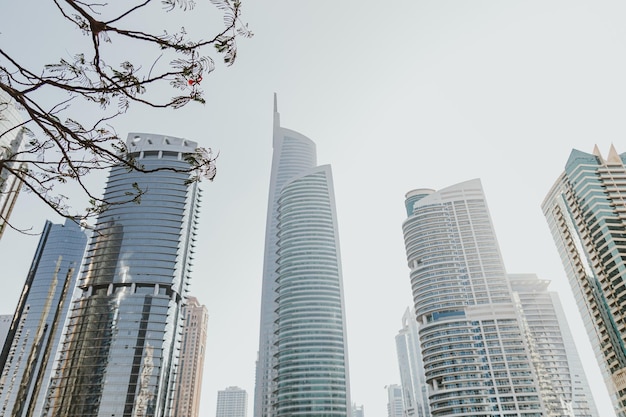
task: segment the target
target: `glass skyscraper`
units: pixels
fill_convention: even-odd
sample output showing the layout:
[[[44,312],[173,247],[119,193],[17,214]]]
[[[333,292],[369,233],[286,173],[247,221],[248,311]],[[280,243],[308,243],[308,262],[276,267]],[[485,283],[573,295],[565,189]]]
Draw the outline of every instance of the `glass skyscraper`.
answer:
[[[103,198],[111,203],[126,201],[135,184],[144,192],[139,203],[114,204],[98,217],[93,235],[86,252],[83,268],[78,282],[77,297],[72,306],[65,337],[59,351],[58,364],[52,378],[42,416],[67,417],[120,417],[167,416],[171,414],[176,362],[180,347],[181,311],[190,277],[196,228],[199,189],[197,183],[188,180],[195,174],[183,171],[190,169],[184,157],[196,151],[196,143],[180,138],[140,133],[130,133],[127,144],[130,152],[144,168],[153,172],[130,171],[123,166],[112,167]]]
[[[495,416],[539,417],[545,415],[529,350],[508,281],[480,180],[470,180],[441,190],[419,189],[407,193],[405,204],[408,217],[403,224],[403,229],[412,290],[429,398],[431,416]]]
[[[592,154],[573,149],[563,171],[541,205],[553,236],[598,362],[618,416],[626,417],[626,153],[619,154],[612,145],[608,157],[604,159],[596,146]]]
[[[71,220],[66,220],[64,224],[54,224],[49,221],[45,223],[24,287],[9,328],[6,342],[1,356],[0,397],[0,417],[39,416],[45,395],[45,388],[52,371],[55,352],[61,338],[63,326],[70,304],[89,234]]]
[[[267,216],[259,347],[256,376],[254,415],[258,417],[317,416],[348,416],[351,410],[341,268],[333,185],[330,166],[316,166],[315,144],[303,135],[280,126],[275,97],[274,108],[274,121],[273,156]]]

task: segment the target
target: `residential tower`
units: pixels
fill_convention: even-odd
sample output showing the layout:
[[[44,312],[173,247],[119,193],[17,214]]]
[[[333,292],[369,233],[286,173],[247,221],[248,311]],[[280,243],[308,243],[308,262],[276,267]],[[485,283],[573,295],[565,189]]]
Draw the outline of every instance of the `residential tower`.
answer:
[[[616,412],[619,417],[626,417],[626,164],[626,153],[618,154],[612,145],[605,159],[596,145],[592,154],[573,149],[566,163],[564,172],[558,178],[543,202],[542,207],[579,309]]]

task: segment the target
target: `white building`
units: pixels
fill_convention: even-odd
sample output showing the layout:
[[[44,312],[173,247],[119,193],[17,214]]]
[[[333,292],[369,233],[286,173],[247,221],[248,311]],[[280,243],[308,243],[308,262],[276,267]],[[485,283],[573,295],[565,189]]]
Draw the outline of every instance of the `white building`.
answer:
[[[23,149],[24,145],[24,139],[23,130],[20,126],[23,120],[11,99],[7,94],[0,90],[0,160],[11,158]],[[18,171],[25,168],[25,164],[15,160],[2,163],[6,165],[0,165],[0,239],[4,231],[7,221],[8,221],[21,187],[22,181],[9,171]]]
[[[439,190],[421,189],[407,193],[405,204],[408,217],[403,223],[406,251],[425,372],[431,416],[488,416],[545,417],[537,380],[523,330],[509,285],[481,183],[477,178]]]
[[[599,417],[584,370],[557,293],[548,290],[549,280],[541,280],[534,274],[509,274],[508,278],[519,306],[529,342],[532,357],[542,391],[543,400],[548,416],[589,417]]]
[[[387,417],[404,417],[404,406],[403,401],[402,386],[395,384],[386,386],[387,392],[387,410],[388,414]]]
[[[248,396],[246,391],[238,387],[232,386],[218,392],[216,417],[247,417],[247,402]]]
[[[274,96],[273,145],[273,154],[266,221],[265,243],[260,320],[260,328],[258,358],[256,365],[254,404],[254,417],[268,417],[274,402],[275,356],[275,325],[277,304],[276,299],[276,280],[278,276],[276,269],[279,249],[277,233],[278,211],[278,200],[282,188],[288,180],[298,176],[316,166],[316,148],[315,143],[300,133],[280,127],[280,118],[277,108],[276,96]]]
[[[423,360],[422,360],[419,341],[419,331],[415,316],[414,310],[407,308],[402,318],[402,327],[395,338],[399,369],[400,374],[405,417],[430,417],[430,412],[428,404],[428,389],[425,379]]]
[[[362,405],[358,405],[354,403],[353,402],[352,409],[352,417],[365,417],[364,408],[364,406]]]
[[[270,181],[262,294],[259,356],[257,364],[255,396],[255,417],[315,417],[329,415],[347,417],[351,414],[342,273],[332,173],[329,165],[316,166],[315,144],[303,135],[281,127],[275,103],[272,171]]]

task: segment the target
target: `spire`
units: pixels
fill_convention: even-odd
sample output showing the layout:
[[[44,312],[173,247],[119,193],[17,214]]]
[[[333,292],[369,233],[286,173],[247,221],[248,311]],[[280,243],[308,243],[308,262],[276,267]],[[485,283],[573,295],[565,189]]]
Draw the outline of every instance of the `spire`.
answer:
[[[622,161],[615,148],[613,144],[611,144],[607,160],[608,163],[613,164],[622,165]]]
[[[278,139],[279,135],[280,125],[280,115],[278,112],[277,98],[277,94],[275,92],[274,95],[274,112],[273,121],[274,125],[273,127],[274,141],[274,145]]]
[[[600,163],[604,165],[606,163],[603,157],[602,156],[597,144],[594,145],[593,154],[595,156],[599,158]]]

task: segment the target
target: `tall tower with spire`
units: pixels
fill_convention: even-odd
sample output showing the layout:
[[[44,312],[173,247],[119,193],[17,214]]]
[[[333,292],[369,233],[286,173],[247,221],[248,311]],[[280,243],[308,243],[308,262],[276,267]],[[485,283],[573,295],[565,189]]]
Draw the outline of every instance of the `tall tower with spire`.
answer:
[[[546,217],[579,308],[617,414],[621,417],[626,417],[626,153],[618,154],[612,145],[605,160],[596,145],[592,154],[573,149],[563,171],[542,203],[543,212]]]
[[[316,166],[316,146],[310,139],[295,131],[281,127],[275,94],[274,108],[273,155],[267,213],[259,346],[256,374],[254,417],[320,416],[332,414],[339,417],[346,417],[350,412],[349,384],[342,277],[332,175],[330,165]]]

